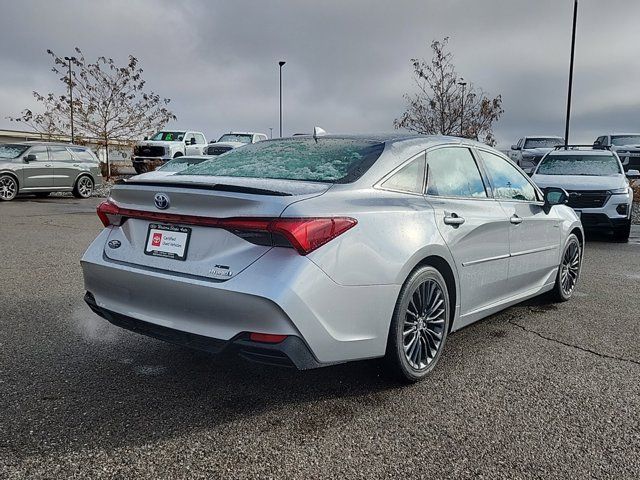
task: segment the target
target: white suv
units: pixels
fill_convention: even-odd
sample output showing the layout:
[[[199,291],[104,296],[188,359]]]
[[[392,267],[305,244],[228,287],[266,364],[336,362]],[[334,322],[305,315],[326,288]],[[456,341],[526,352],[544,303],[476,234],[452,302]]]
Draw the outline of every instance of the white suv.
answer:
[[[203,155],[207,145],[207,140],[203,133],[194,131],[176,130],[158,132],[149,139],[146,139],[134,146],[132,161],[133,166],[137,173],[143,173],[154,169],[154,165],[159,161],[165,162],[178,157],[186,155]]]
[[[569,205],[580,215],[584,230],[600,230],[613,231],[615,238],[621,241],[627,241],[630,234],[633,193],[622,167],[620,160],[614,151],[593,149],[583,150],[569,146],[565,148],[558,148],[544,156],[531,177],[540,188],[557,187],[565,189],[569,194]],[[628,174],[638,173],[634,171]]]

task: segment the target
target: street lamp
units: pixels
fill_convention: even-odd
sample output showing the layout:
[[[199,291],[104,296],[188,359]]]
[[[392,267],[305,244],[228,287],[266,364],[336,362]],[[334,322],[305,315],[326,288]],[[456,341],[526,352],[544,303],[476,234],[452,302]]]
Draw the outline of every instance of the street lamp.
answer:
[[[567,106],[566,118],[565,133],[565,146],[567,146],[569,141],[569,132],[570,120],[571,104],[572,92],[573,74],[574,60],[575,46],[576,28],[577,18],[578,0],[574,0],[573,21],[572,33],[571,50],[570,60],[569,79],[568,89]]]
[[[280,138],[282,138],[283,131],[282,130],[282,68],[285,64],[287,62],[283,61],[279,61],[279,72],[280,100],[279,105],[280,103],[279,114]]]
[[[465,92],[465,88],[467,84],[467,82],[465,82],[463,78],[460,78],[460,82],[458,82],[458,85],[462,87],[461,108],[460,132],[460,136],[463,137],[464,135],[463,125],[464,119],[464,108]]]
[[[68,64],[68,74],[70,105],[70,111],[71,133],[71,143],[74,144],[74,130],[73,109],[73,103],[72,90],[73,92],[72,83],[72,66],[71,62],[77,60],[76,57],[68,57],[64,57]]]

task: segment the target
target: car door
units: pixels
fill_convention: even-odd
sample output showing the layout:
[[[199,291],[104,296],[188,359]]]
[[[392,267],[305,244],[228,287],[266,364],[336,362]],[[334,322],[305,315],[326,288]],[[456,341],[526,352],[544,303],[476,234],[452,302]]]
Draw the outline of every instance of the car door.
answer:
[[[195,143],[192,144],[192,141],[196,142],[196,138],[194,132],[187,132],[185,136],[185,155],[199,155],[201,152],[201,145],[200,147]]]
[[[482,149],[479,152],[493,191],[493,195],[499,202],[509,219],[509,242],[510,246],[509,275],[509,289],[513,295],[521,294],[555,280],[556,267],[558,263],[561,233],[560,232],[560,220],[552,213],[546,213],[543,207],[544,203],[541,194],[525,174],[518,169],[505,158],[491,151]]]
[[[498,202],[494,200],[470,149],[459,146],[447,146],[427,151],[427,181],[426,198],[434,209],[438,228],[455,261],[460,283],[461,326],[479,318],[481,311],[504,298],[508,276],[509,254],[509,222]]]
[[[72,188],[80,168],[80,163],[74,160],[69,150],[64,146],[49,146],[49,152],[50,160],[53,166],[54,186],[57,188]]]
[[[23,158],[29,155],[34,155],[35,159],[31,161],[23,163],[22,170],[22,188],[26,189],[43,190],[54,187],[53,166],[49,159],[48,151],[46,146],[33,146],[24,154]]]

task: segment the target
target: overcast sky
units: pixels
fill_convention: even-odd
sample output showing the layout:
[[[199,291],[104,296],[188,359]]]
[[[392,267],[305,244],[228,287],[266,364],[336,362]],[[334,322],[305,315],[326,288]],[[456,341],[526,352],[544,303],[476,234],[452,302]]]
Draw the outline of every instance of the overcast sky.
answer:
[[[287,60],[283,70],[284,110],[284,133],[306,132],[317,124],[331,132],[392,131],[392,121],[404,111],[403,93],[413,91],[410,57],[430,57],[429,42],[448,35],[458,73],[492,95],[502,94],[505,113],[494,129],[501,146],[513,143],[523,134],[563,134],[573,0],[445,0],[385,1],[325,0],[318,2],[294,0],[269,1],[127,0],[95,1],[3,1],[0,10],[0,127],[17,128],[4,118],[34,105],[31,91],[59,91],[62,86],[50,69],[47,47],[63,56],[79,45],[89,60],[103,55],[124,63],[130,53],[140,60],[148,87],[170,100],[178,120],[174,126],[202,130],[209,139],[229,130],[278,131],[278,60]],[[599,134],[611,131],[640,131],[640,0],[580,0],[576,57],[571,141],[590,142]]]

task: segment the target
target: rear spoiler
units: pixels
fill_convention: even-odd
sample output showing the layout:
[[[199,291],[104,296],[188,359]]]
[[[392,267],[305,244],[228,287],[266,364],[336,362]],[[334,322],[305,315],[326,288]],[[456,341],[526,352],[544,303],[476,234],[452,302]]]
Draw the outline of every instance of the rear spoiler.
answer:
[[[129,181],[118,180],[115,185],[128,185],[151,186],[162,188],[174,188],[193,189],[219,191],[243,193],[259,195],[276,196],[292,196],[291,193],[253,187],[224,184],[201,184],[197,183],[161,182]]]

